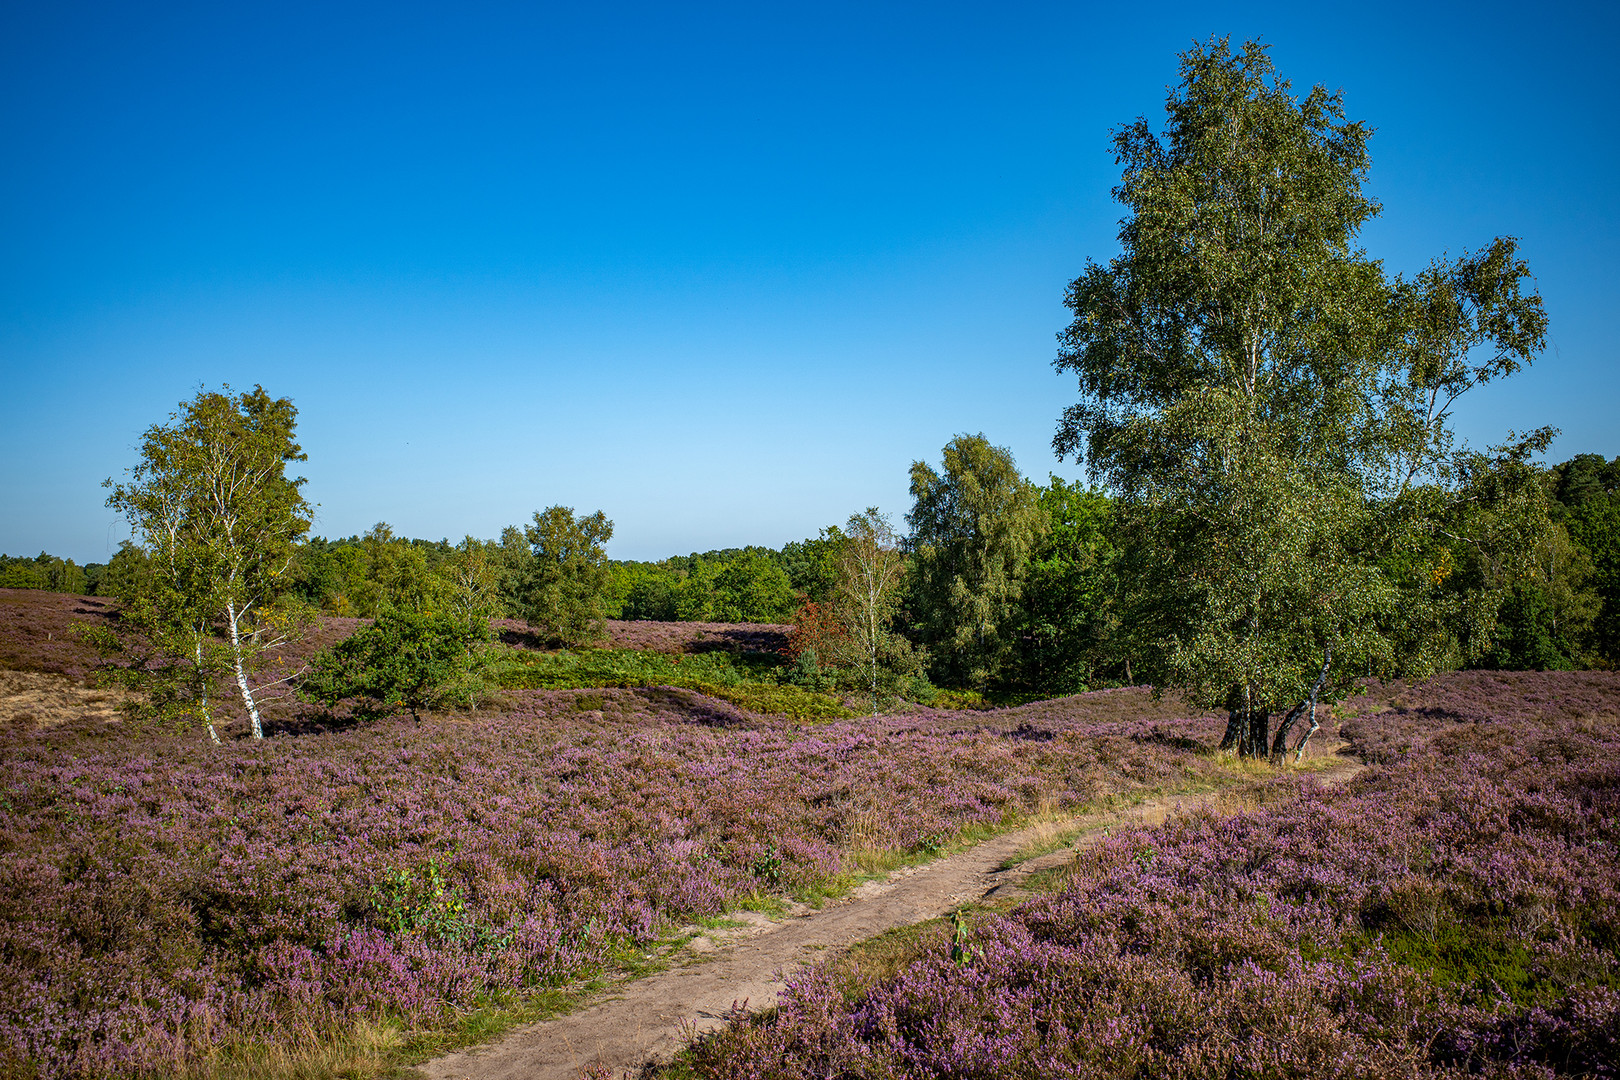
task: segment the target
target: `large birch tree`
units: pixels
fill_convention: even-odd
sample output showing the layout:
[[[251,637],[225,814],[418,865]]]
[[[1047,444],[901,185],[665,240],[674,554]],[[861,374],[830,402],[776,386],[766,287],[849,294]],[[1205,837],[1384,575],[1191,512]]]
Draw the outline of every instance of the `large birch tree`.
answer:
[[[1544,431],[1494,455],[1470,454],[1453,446],[1450,411],[1461,394],[1528,364],[1544,342],[1546,319],[1512,239],[1499,238],[1477,253],[1437,262],[1413,279],[1391,277],[1357,245],[1358,232],[1381,208],[1366,192],[1369,129],[1345,118],[1340,95],[1318,87],[1299,97],[1275,71],[1264,46],[1215,40],[1181,56],[1181,83],[1169,92],[1162,134],[1142,118],[1115,133],[1113,147],[1124,174],[1114,196],[1128,209],[1119,233],[1122,253],[1106,264],[1090,263],[1067,291],[1073,322],[1061,334],[1056,367],[1078,375],[1081,400],[1064,413],[1053,445],[1060,455],[1080,454],[1119,499],[1132,634],[1157,646],[1157,680],[1231,716],[1224,745],[1244,756],[1281,758],[1290,727],[1304,719],[1313,731],[1316,703],[1368,672],[1419,672],[1437,661],[1436,615],[1427,586],[1445,580],[1448,544],[1519,543],[1535,515],[1522,478],[1525,454],[1548,439]]]

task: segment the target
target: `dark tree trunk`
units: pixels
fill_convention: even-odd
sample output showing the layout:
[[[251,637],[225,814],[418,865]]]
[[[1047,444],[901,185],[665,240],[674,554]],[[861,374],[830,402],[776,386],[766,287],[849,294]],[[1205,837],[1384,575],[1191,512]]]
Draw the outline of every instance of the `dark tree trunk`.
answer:
[[[1230,710],[1228,726],[1220,746],[1220,750],[1235,750],[1239,758],[1265,758],[1269,742],[1270,710],[1250,700],[1242,701]]]

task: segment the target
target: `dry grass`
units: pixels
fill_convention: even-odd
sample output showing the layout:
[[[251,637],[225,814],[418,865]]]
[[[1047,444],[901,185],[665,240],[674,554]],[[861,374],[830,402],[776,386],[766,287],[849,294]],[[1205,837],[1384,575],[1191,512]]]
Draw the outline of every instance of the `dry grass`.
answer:
[[[89,688],[63,674],[0,670],[0,728],[46,728],[85,719],[117,722],[121,719],[120,707],[127,695],[118,690]]]

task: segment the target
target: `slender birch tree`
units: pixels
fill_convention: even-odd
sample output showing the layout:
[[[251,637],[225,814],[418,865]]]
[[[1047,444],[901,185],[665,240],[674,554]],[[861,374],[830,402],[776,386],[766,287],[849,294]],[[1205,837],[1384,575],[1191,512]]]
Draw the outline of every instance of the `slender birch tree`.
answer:
[[[873,507],[848,519],[846,536],[839,552],[838,570],[834,591],[834,607],[841,625],[846,629],[848,657],[862,682],[869,685],[876,716],[880,677],[895,661],[911,661],[909,643],[893,632],[890,625],[899,607],[905,564],[899,540],[888,517]]]
[[[147,429],[141,442],[141,459],[122,484],[105,483],[113,489],[107,505],[127,516],[151,572],[137,576],[131,592],[138,625],[173,664],[190,668],[192,690],[187,696],[217,742],[207,694],[214,677],[222,671],[233,679],[248,717],[253,738],[264,737],[257,694],[288,677],[260,680],[265,654],[286,644],[293,622],[277,607],[296,545],[309,528],[311,509],[300,492],[304,479],[286,477],[286,464],[307,459],[293,438],[297,412],[289,399],[274,399],[259,387],[233,397],[228,386],[217,392],[201,391],[166,422]]]

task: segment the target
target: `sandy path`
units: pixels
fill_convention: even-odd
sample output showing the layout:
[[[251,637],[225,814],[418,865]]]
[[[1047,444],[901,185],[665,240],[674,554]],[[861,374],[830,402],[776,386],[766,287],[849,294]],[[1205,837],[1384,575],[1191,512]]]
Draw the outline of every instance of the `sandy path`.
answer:
[[[1056,823],[1044,823],[996,837],[968,850],[864,884],[840,900],[815,910],[803,909],[775,922],[757,916],[751,925],[724,938],[711,957],[618,987],[615,996],[565,1016],[516,1028],[498,1043],[470,1048],[420,1065],[420,1075],[437,1080],[575,1080],[586,1066],[596,1064],[617,1071],[634,1070],[648,1060],[666,1061],[694,1035],[723,1026],[735,1006],[758,1010],[774,1005],[787,979],[802,966],[891,929],[940,917],[970,901],[1016,896],[1030,873],[1067,862],[1073,855],[1066,848],[1001,871],[998,867],[1031,843],[1052,836],[1056,828],[1079,826],[1087,829],[1074,846],[1095,841],[1108,826],[1159,824],[1176,812],[1214,802],[1213,795],[1155,797],[1119,814],[1086,816]],[[1360,768],[1349,762],[1317,775],[1324,783],[1340,783]]]

